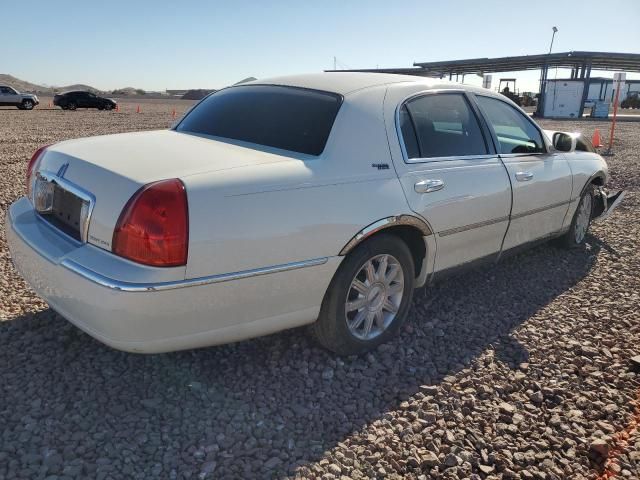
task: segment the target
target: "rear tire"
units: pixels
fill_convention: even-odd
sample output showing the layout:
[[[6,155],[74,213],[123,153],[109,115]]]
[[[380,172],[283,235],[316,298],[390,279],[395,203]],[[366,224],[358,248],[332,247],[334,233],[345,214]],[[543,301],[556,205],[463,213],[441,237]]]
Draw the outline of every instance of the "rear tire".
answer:
[[[77,108],[77,104],[76,106],[75,102],[70,102],[66,105],[66,109],[69,110],[75,111]]]
[[[584,244],[587,232],[590,225],[593,214],[593,208],[595,201],[594,185],[590,184],[585,190],[581,197],[575,212],[568,232],[559,239],[561,245],[566,248],[575,248]]]
[[[397,237],[389,234],[381,234],[360,245],[345,258],[333,278],[324,298],[318,320],[311,327],[312,334],[322,346],[340,355],[360,354],[370,350],[385,342],[395,335],[405,320],[409,309],[415,281],[415,269],[412,255],[407,245]]]

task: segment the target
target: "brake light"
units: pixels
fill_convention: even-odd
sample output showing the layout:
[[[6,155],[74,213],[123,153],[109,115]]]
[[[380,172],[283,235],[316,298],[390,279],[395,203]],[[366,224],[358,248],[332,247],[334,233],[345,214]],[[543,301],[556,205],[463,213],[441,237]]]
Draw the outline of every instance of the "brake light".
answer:
[[[178,178],[149,183],[136,192],[127,203],[120,215],[113,235],[112,248],[113,253],[136,262],[152,266],[167,267],[185,265],[187,261],[188,247],[188,206],[185,186]]]
[[[37,149],[32,156],[27,166],[26,177],[26,183],[27,197],[31,199],[31,193],[33,185],[32,176],[35,170],[38,162],[46,150],[50,145],[45,145]]]

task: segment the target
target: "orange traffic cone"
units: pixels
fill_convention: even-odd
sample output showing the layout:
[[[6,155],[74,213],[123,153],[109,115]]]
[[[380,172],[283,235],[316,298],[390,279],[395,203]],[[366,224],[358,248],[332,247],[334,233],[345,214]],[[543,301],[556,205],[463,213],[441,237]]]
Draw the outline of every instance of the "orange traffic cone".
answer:
[[[51,101],[49,101],[48,104],[48,108],[52,108],[53,106]]]
[[[596,128],[592,138],[592,142],[593,146],[597,148],[602,147],[601,138],[601,136],[598,128]]]
[[[140,105],[138,105],[136,111],[136,113],[141,113]]]
[[[175,107],[172,112],[172,119],[175,119],[176,117],[176,112]]]
[[[119,104],[116,104],[115,111],[117,112],[121,111],[120,110]]]

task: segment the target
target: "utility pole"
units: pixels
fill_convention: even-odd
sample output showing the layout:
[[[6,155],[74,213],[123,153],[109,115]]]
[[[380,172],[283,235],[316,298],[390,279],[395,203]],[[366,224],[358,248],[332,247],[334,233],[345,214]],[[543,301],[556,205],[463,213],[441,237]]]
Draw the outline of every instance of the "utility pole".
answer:
[[[538,104],[535,115],[543,114],[545,97],[546,81],[548,70],[548,65],[545,61],[545,64],[542,69],[541,72],[539,84],[540,84],[538,100]],[[558,31],[557,27],[553,25],[552,30],[553,30],[552,37],[548,54],[550,56],[551,54],[555,35]]]

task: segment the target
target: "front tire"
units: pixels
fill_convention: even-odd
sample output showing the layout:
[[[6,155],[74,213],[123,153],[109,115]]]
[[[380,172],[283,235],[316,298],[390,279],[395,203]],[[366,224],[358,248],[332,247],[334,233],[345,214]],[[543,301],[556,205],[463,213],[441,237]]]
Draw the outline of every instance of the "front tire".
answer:
[[[560,238],[561,244],[566,248],[574,248],[584,244],[585,240],[591,221],[593,214],[593,209],[595,197],[593,185],[589,185],[585,190],[581,198],[571,223],[569,230],[564,236]]]
[[[405,320],[409,309],[414,286],[415,272],[413,257],[407,245],[397,237],[387,234],[380,234],[359,246],[345,258],[335,275],[324,298],[318,320],[311,327],[312,332],[318,342],[324,347],[340,355],[360,354],[370,350],[385,342],[395,335]]]
[[[31,100],[23,100],[22,105],[22,109],[27,110],[32,110],[34,107],[34,102]]]

